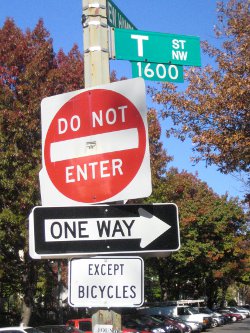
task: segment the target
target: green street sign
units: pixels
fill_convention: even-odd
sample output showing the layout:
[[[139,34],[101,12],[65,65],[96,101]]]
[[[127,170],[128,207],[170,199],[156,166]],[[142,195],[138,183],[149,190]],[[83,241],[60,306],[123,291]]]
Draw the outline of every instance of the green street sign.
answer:
[[[137,62],[131,62],[132,66],[132,77],[141,77],[147,80],[157,81],[172,82],[180,83],[184,82],[183,71],[183,66],[175,65],[159,64],[155,63]]]
[[[114,34],[115,50],[114,55],[114,59],[146,62],[172,64],[190,66],[201,66],[200,51],[200,41],[199,37],[193,36],[178,35],[159,33],[136,30],[137,31],[131,30],[120,29],[114,28]]]
[[[107,0],[107,17],[108,25],[112,27],[126,29],[137,29],[133,24],[111,0]]]

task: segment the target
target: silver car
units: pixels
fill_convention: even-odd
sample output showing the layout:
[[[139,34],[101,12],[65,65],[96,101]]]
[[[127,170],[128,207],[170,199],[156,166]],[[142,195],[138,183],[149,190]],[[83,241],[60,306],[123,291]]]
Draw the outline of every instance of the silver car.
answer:
[[[5,327],[0,328],[0,332],[3,333],[42,333],[41,331],[37,329],[32,327],[28,327],[21,325],[22,326]]]

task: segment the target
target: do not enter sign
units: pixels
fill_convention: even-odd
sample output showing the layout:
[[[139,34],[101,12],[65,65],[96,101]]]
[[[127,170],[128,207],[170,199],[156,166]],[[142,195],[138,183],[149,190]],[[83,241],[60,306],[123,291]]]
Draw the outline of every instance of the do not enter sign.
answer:
[[[55,96],[44,99],[42,103],[43,169],[40,175],[40,180],[43,205],[71,205],[72,201],[76,204],[89,204],[110,201],[126,200],[151,195],[151,182],[149,160],[145,96],[145,89],[143,80],[135,79],[115,83],[90,89]]]

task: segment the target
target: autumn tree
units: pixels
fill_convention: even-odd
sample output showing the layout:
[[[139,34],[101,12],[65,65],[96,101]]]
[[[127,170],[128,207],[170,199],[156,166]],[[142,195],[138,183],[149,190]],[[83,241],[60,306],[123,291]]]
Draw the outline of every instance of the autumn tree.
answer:
[[[160,300],[172,300],[182,298],[189,298],[206,297],[210,306],[217,301],[218,295],[218,291],[222,290],[224,294],[229,286],[235,281],[249,283],[249,271],[247,271],[247,255],[249,244],[247,226],[247,220],[243,210],[237,199],[230,199],[226,196],[220,196],[216,194],[203,182],[196,176],[184,171],[180,172],[173,168],[168,171],[164,182],[165,192],[161,202],[173,202],[177,204],[179,211],[181,249],[165,258],[155,258],[151,260],[151,264],[155,272],[158,272],[158,279],[161,291]]]
[[[162,300],[171,300],[186,296],[191,297],[207,297],[210,305],[218,299],[219,290],[223,293],[223,298],[228,287],[235,281],[249,281],[249,273],[247,269],[247,250],[249,246],[247,234],[247,220],[242,208],[237,199],[230,199],[226,196],[219,196],[196,176],[184,171],[180,172],[175,168],[167,169],[168,163],[172,159],[165,150],[161,141],[161,128],[156,110],[150,109],[148,113],[149,137],[153,191],[151,196],[143,201],[148,203],[167,202],[174,202],[179,207],[181,249],[165,258],[145,258],[145,297],[147,301]],[[140,200],[133,200],[133,202],[143,202]]]
[[[244,0],[218,1],[218,24],[215,30],[219,47],[214,47],[204,40],[201,44],[204,53],[211,57],[211,64],[200,68],[192,68],[186,71],[185,79],[188,84],[186,90],[180,91],[171,83],[163,84],[161,90],[154,93],[154,100],[163,106],[162,115],[164,119],[171,118],[174,126],[166,132],[167,136],[174,135],[184,141],[188,137],[192,139],[194,153],[193,162],[205,160],[208,165],[215,164],[221,172],[226,173],[243,171],[248,173],[250,162],[250,146],[249,133],[250,114],[249,110],[250,100],[250,81],[249,77],[250,65],[249,55],[250,45],[250,31],[249,0]]]
[[[173,160],[173,157],[168,155],[166,149],[164,149],[163,144],[161,140],[161,128],[157,112],[155,109],[152,108],[148,110],[147,118],[148,122],[149,141],[150,153],[151,170],[152,182],[153,193],[147,200],[150,202],[156,202],[160,200],[164,191],[164,186],[162,181],[165,177],[168,163]]]
[[[41,156],[40,105],[42,98],[83,87],[83,61],[78,49],[75,45],[67,56],[61,49],[58,53],[54,52],[50,36],[40,20],[33,31],[22,32],[15,24],[13,20],[8,19],[0,31],[0,124],[1,128],[0,139],[1,154],[0,165],[0,201],[1,205],[0,218],[0,266],[1,298],[8,298],[12,295],[22,294],[24,307],[27,314],[23,319],[27,324],[31,309],[34,305],[34,297],[49,305],[51,300],[43,298],[37,286],[43,286],[49,282],[48,290],[53,290],[50,281],[46,281],[47,276],[54,277],[54,272],[46,261],[37,261],[29,259],[27,244],[27,218],[32,208],[40,203],[38,179],[38,173],[41,168]],[[188,269],[192,271],[194,261],[198,264],[206,258],[205,245],[209,238],[205,228],[214,229],[215,225],[211,216],[216,207],[211,204],[212,198],[218,200],[223,208],[223,202],[200,185],[198,181],[190,176],[180,175],[173,170],[166,175],[166,165],[171,158],[167,155],[160,140],[161,131],[155,109],[148,113],[153,190],[152,196],[146,202],[176,202],[181,208],[181,226],[183,250],[170,257],[171,261],[161,261],[155,258],[154,263],[164,275],[165,281],[161,281],[169,291],[174,284],[170,279],[170,274],[180,278],[179,272],[183,272],[183,281],[188,278]],[[221,259],[221,266],[213,266],[218,279],[230,273],[230,269],[226,270]],[[240,230],[244,221],[239,215],[232,221],[235,229]],[[209,258],[216,258],[217,253],[212,246],[206,249],[210,251]],[[195,274],[195,278],[204,270],[204,266],[199,265]],[[233,245],[238,252],[241,247],[226,243],[231,252]],[[232,214],[236,214],[234,205],[232,205]],[[222,229],[225,233],[229,233],[229,229]],[[238,242],[242,241],[240,231],[239,236]],[[183,258],[189,259],[187,265]],[[152,273],[154,266],[151,265],[152,270],[148,269]],[[229,217],[224,220],[229,222]],[[223,214],[219,219],[221,222]],[[190,185],[194,181],[195,185]],[[204,222],[209,221],[208,225]]]
[[[161,115],[164,119],[171,118],[173,125],[166,133],[167,137],[174,135],[182,140],[191,138],[195,155],[192,160],[196,163],[204,159],[207,165],[216,164],[222,173],[249,171],[249,82],[249,31],[249,1],[230,0],[218,3],[218,17],[219,23],[215,30],[219,47],[210,46],[207,42],[202,42],[203,52],[210,56],[213,64],[200,68],[192,68],[186,71],[187,88],[183,92],[171,83],[164,83],[160,91],[153,91],[154,100],[160,104],[162,108]],[[246,218],[237,200],[218,196],[196,177],[184,172],[180,173],[173,169],[168,172],[164,185],[166,190],[161,201],[174,201],[179,207],[180,212],[181,250],[165,259],[154,258],[151,262],[158,274],[161,288],[161,299],[167,298],[171,299],[187,295],[194,297],[198,295],[206,295],[211,306],[218,295],[218,289],[222,289],[223,298],[228,287],[233,282],[231,278],[240,282],[249,281],[249,272],[247,268],[247,255],[249,247],[248,235]]]
[[[84,87],[83,76],[83,59],[76,45],[67,55],[61,50],[56,54],[53,49],[52,41],[48,32],[44,27],[41,19],[33,30],[21,31],[11,19],[7,19],[0,31],[0,124],[1,128],[0,139],[1,154],[0,163],[0,202],[1,206],[0,217],[0,277],[1,293],[0,297],[9,299],[10,295],[23,294],[23,315],[21,319],[27,324],[34,301],[39,268],[44,263],[30,259],[28,252],[27,244],[28,236],[28,228],[27,219],[32,208],[40,203],[38,173],[41,168],[41,141],[40,106],[41,100],[45,97]]]

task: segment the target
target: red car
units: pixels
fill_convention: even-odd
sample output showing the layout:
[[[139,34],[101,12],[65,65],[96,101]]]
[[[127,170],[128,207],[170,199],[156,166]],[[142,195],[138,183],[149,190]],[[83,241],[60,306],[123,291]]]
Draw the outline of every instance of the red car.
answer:
[[[67,321],[66,325],[68,326],[72,326],[77,328],[85,332],[86,333],[92,333],[92,319],[90,318],[83,318],[79,319],[72,319]]]
[[[232,322],[235,322],[243,319],[243,318],[239,313],[235,313],[230,310],[226,309],[222,309],[218,311],[218,312],[231,318]]]
[[[71,319],[67,321],[66,325],[75,327],[83,331],[85,332],[83,333],[92,333],[92,318],[83,318],[79,319]],[[139,332],[135,329],[123,327],[122,327],[122,332],[125,333],[132,333]]]

